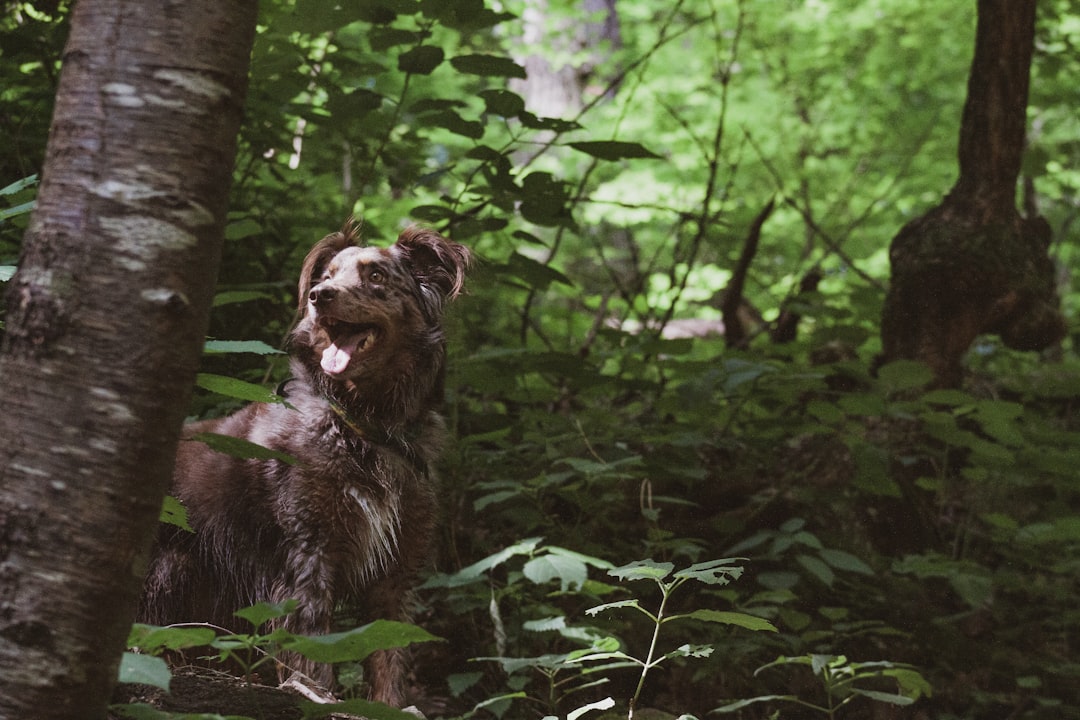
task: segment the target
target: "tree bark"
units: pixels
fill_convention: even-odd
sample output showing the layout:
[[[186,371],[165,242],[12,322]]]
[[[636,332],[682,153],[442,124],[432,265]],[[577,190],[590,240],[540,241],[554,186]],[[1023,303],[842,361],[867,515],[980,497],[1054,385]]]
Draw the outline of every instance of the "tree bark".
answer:
[[[1024,350],[1041,350],[1059,341],[1065,330],[1055,286],[1053,266],[1047,255],[1051,227],[1039,216],[1021,217],[1016,208],[1016,189],[1024,146],[1029,78],[1034,39],[1036,0],[979,0],[975,48],[959,140],[959,179],[941,204],[902,228],[890,246],[892,278],[882,317],[883,362],[903,358],[925,361],[934,372],[936,386],[958,386],[962,379],[962,358],[976,337],[983,333],[998,333],[1008,347]]]
[[[19,270],[9,285],[6,334],[0,354],[0,560],[0,718],[104,718],[122,650],[135,612],[146,559],[171,468],[208,319],[219,256],[257,8],[255,0],[195,0],[147,3],[142,0],[81,0],[75,3],[35,214],[26,235]]]

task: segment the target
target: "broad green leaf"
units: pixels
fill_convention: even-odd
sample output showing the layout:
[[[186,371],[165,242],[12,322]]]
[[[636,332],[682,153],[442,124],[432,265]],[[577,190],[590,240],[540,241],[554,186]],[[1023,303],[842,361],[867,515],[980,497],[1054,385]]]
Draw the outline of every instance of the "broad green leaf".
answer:
[[[248,621],[256,628],[260,627],[270,620],[285,617],[296,609],[298,605],[298,601],[290,599],[279,603],[260,602],[253,605],[236,611],[234,615]]]
[[[283,644],[286,649],[297,652],[309,659],[320,663],[360,662],[374,652],[379,650],[404,647],[413,643],[435,641],[441,639],[423,629],[411,624],[385,620],[377,620],[369,624],[352,630],[320,636],[295,637]]]
[[[598,159],[611,161],[624,159],[645,158],[659,159],[660,157],[639,143],[620,141],[582,141],[569,143],[570,147]]]
[[[535,584],[544,584],[554,579],[559,579],[561,591],[565,592],[573,588],[580,589],[587,578],[587,569],[584,563],[575,558],[550,554],[545,554],[527,561],[522,571],[525,576]]]
[[[664,658],[687,657],[703,658],[711,656],[715,649],[712,645],[699,645],[685,644],[665,654]]]
[[[214,433],[202,432],[193,435],[187,440],[201,442],[216,451],[240,459],[277,460],[290,465],[296,465],[300,462],[290,454],[278,451],[240,438]]]
[[[447,676],[447,684],[453,697],[459,697],[470,688],[474,686],[484,678],[484,672],[469,672],[452,674]]]
[[[230,219],[225,228],[224,236],[226,240],[236,240],[258,234],[263,230],[263,226],[255,220],[249,217],[240,217],[235,219]]]
[[[508,90],[486,90],[479,93],[479,97],[484,100],[487,112],[508,118],[516,117],[525,111],[524,99],[519,95]]]
[[[700,609],[680,617],[687,617],[703,621],[733,625],[754,631],[778,632],[776,627],[768,621],[762,618],[744,613],[712,610],[708,609]]]
[[[208,354],[239,354],[243,353],[263,355],[284,354],[283,352],[261,341],[254,340],[248,341],[207,340],[204,345],[204,352]]]
[[[657,562],[650,559],[637,561],[609,570],[608,574],[623,580],[635,580],[648,579],[660,581],[670,575],[674,569],[674,565],[669,562]]]
[[[887,392],[899,392],[923,387],[933,379],[933,372],[924,363],[908,360],[897,360],[882,366],[878,371],[879,379],[885,387]]]
[[[853,687],[849,689],[854,694],[870,698],[876,701],[899,706],[904,706],[914,704],[914,699],[902,695],[858,688]]]
[[[5,282],[10,280],[14,275],[17,269],[17,266],[11,265],[0,265],[0,282]]]
[[[32,212],[36,206],[36,200],[32,200],[7,208],[0,209],[0,223],[14,217]]]
[[[797,562],[828,587],[832,587],[835,577],[834,573],[827,564],[820,559],[816,557],[808,555],[798,555],[796,558]]]
[[[398,709],[384,703],[356,698],[335,703],[326,704],[310,702],[303,702],[299,704],[305,720],[323,718],[332,715],[341,715],[356,716],[372,720],[416,720],[417,716],[404,710]]]
[[[11,195],[19,192],[38,183],[38,174],[32,174],[15,181],[0,189],[0,196]]]
[[[434,587],[454,587],[470,583],[484,577],[484,573],[514,557],[521,555],[531,555],[539,545],[543,538],[539,537],[533,537],[521,541],[474,563],[452,574],[437,575],[432,577],[421,586],[425,588]]]
[[[547,546],[548,553],[577,560],[587,565],[601,569],[609,570],[613,568],[613,564],[605,560],[557,546]]]
[[[398,69],[405,73],[421,75],[427,75],[433,72],[435,68],[443,62],[445,54],[441,47],[426,45],[420,45],[401,54],[398,58]]]
[[[263,386],[229,377],[205,373],[199,373],[196,377],[196,384],[205,389],[225,396],[252,402],[281,402],[282,398]]]
[[[819,557],[835,569],[847,571],[865,575],[874,575],[873,569],[863,561],[857,557],[844,551],[832,549],[821,549],[818,553]]]
[[[707,584],[717,584],[726,585],[732,580],[738,579],[743,573],[743,567],[732,564],[738,562],[745,562],[747,558],[725,558],[695,564],[676,572],[674,577],[692,579]]]
[[[510,58],[506,57],[484,54],[474,54],[454,57],[450,61],[451,65],[458,71],[463,73],[487,77],[500,77],[526,79],[525,69]]]
[[[161,627],[142,624],[134,624],[128,636],[127,644],[129,648],[137,649],[150,654],[158,654],[163,650],[177,650],[208,645],[216,636],[215,630],[208,627],[184,626],[169,626]]]
[[[551,267],[519,253],[515,252],[510,257],[505,267],[506,271],[516,277],[526,282],[528,286],[540,290],[546,290],[553,282],[573,287],[573,282],[562,273]]]
[[[590,616],[594,616],[602,612],[612,609],[627,607],[631,607],[651,615],[641,607],[637,598],[607,603],[592,607],[585,610],[586,614]]]
[[[484,134],[484,126],[480,121],[467,120],[455,111],[448,109],[422,116],[422,122],[426,125],[440,127],[458,135],[476,140],[482,138]]]
[[[194,532],[188,521],[186,508],[172,495],[166,495],[163,500],[162,507],[158,521],[168,524],[174,525],[189,532]]]
[[[160,688],[166,691],[170,690],[171,673],[165,661],[158,657],[130,652],[125,652],[122,657],[119,669],[118,682],[132,684],[143,684]]]
[[[792,695],[764,695],[733,702],[716,708],[710,711],[710,713],[726,714],[740,710],[750,705],[761,702],[773,702],[777,701],[798,702],[799,700],[798,696]]]
[[[567,713],[567,720],[576,720],[589,711],[598,710],[607,710],[615,706],[615,701],[610,696],[605,699],[587,704]]]

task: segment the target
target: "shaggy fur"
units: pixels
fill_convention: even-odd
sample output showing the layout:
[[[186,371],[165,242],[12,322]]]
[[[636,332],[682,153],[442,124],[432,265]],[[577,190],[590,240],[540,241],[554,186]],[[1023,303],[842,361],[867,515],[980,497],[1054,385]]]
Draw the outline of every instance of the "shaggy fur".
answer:
[[[425,229],[408,228],[389,249],[356,245],[356,229],[351,225],[317,242],[305,260],[299,284],[300,319],[290,337],[291,376],[282,389],[288,404],[253,404],[232,415],[187,426],[184,437],[206,432],[235,436],[288,454],[298,461],[236,459],[191,440],[180,442],[172,492],[185,505],[194,534],[163,524],[144,588],[139,620],[150,623],[210,622],[225,628],[246,630],[233,611],[260,601],[299,600],[299,608],[283,622],[288,630],[306,635],[331,632],[334,609],[339,603],[359,607],[368,617],[404,620],[411,577],[426,558],[437,517],[432,465],[443,442],[443,422],[435,411],[442,399],[445,349],[441,318],[444,303],[459,294],[470,257],[467,249]],[[373,699],[401,706],[404,665],[402,651],[383,651],[370,658],[367,675]],[[333,683],[332,668],[294,656],[282,657],[281,675],[297,669],[328,689]]]

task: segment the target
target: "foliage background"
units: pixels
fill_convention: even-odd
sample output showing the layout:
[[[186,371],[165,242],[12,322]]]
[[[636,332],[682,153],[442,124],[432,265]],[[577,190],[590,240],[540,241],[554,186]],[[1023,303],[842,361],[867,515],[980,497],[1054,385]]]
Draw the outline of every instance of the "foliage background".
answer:
[[[777,657],[816,653],[913,663],[936,691],[914,707],[927,718],[1079,717],[1080,446],[1075,409],[1080,373],[1072,336],[1046,357],[1011,353],[987,336],[972,350],[966,389],[913,398],[898,392],[920,384],[921,369],[901,364],[871,377],[891,239],[904,223],[938,201],[956,177],[955,149],[974,32],[975,4],[906,0],[683,0],[672,3],[618,3],[618,37],[581,42],[581,31],[601,15],[586,3],[460,0],[271,0],[263,6],[211,337],[280,345],[295,308],[294,277],[310,244],[355,213],[372,242],[390,242],[409,218],[426,222],[473,248],[483,260],[452,314],[448,416],[458,441],[444,463],[445,535],[417,620],[451,642],[421,654],[419,683],[452,715],[518,690],[528,698],[489,704],[479,711],[520,718],[573,709],[593,692],[625,697],[634,676],[612,669],[609,686],[563,697],[545,672],[470,658],[530,657],[588,646],[589,633],[543,630],[553,617],[577,627],[595,622],[633,648],[644,641],[628,618],[585,619],[584,608],[619,595],[596,565],[569,562],[541,575],[523,565],[563,548],[617,565],[648,557],[680,563],[737,555],[751,558],[746,577],[727,588],[701,588],[684,603],[761,615],[781,630],[776,634],[710,630],[721,652],[665,671],[645,689],[648,705],[701,716],[728,700],[784,691],[813,696],[809,675],[752,671]],[[0,25],[0,186],[0,279],[14,266],[44,146],[67,16],[66,2],[9,3]],[[1068,0],[1043,0],[1040,11],[1024,174],[1052,228],[1066,314],[1073,317],[1079,300],[1072,281],[1080,147],[1076,112],[1080,13]],[[727,348],[719,334],[685,338],[686,327],[717,331],[720,303],[752,220],[772,200],[745,293],[758,332],[746,349]],[[552,114],[523,103],[526,58],[582,68],[582,103]],[[205,370],[272,385],[286,372],[280,355],[213,353]],[[445,580],[472,563],[533,536],[544,540],[465,583]],[[770,343],[767,331],[784,307],[804,315],[795,343]],[[238,402],[204,391],[192,416],[226,412]],[[800,280],[813,270],[823,275],[816,292],[799,293]],[[743,717],[765,717],[767,704],[740,709]],[[672,645],[698,637],[708,628],[691,626]],[[855,704],[850,711],[870,718],[873,706]]]

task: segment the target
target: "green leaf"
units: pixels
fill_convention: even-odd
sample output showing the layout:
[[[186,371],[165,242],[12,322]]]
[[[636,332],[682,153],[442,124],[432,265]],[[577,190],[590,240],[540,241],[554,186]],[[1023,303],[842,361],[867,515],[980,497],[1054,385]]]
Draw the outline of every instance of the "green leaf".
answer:
[[[216,635],[215,629],[207,627],[185,626],[169,626],[161,627],[136,623],[132,627],[127,640],[127,646],[132,649],[137,649],[149,654],[157,655],[163,650],[178,650],[189,648],[206,646],[212,642]]]
[[[576,720],[587,712],[595,710],[607,710],[615,706],[615,701],[610,696],[605,699],[587,704],[567,713],[567,720]]]
[[[285,353],[261,341],[254,340],[244,341],[207,340],[204,345],[204,353],[211,354],[239,354],[243,353],[263,355],[282,354]],[[263,388],[256,385],[255,387]]]
[[[530,555],[536,550],[543,538],[539,537],[533,537],[521,541],[474,563],[452,574],[437,575],[430,578],[421,586],[425,588],[436,587],[455,587],[473,582],[484,577],[484,573],[514,557],[521,555]]]
[[[832,587],[835,577],[835,575],[828,565],[817,557],[806,555],[799,555],[796,559],[801,565],[819,580],[828,587]]]
[[[709,712],[723,714],[734,712],[753,704],[761,702],[773,702],[778,701],[799,702],[798,696],[792,695],[765,695],[737,701],[715,708]]]
[[[201,442],[213,450],[240,459],[277,460],[290,465],[298,465],[299,461],[290,454],[275,450],[240,438],[215,433],[203,432],[194,434],[187,440]]]
[[[515,252],[510,257],[504,267],[506,272],[526,282],[529,287],[539,290],[547,290],[553,282],[573,287],[572,281],[559,271],[551,267],[519,253]]]
[[[525,111],[525,103],[521,96],[508,90],[486,90],[479,93],[479,97],[484,100],[487,112],[507,118],[516,117]],[[502,157],[500,153],[496,156]]]
[[[168,692],[170,688],[171,673],[165,661],[158,657],[130,652],[125,652],[122,657],[117,681],[121,683],[149,685],[163,689]]]
[[[703,621],[733,625],[754,631],[778,632],[777,628],[770,622],[762,618],[744,613],[712,610],[706,609],[700,609],[683,616]]]
[[[645,158],[659,159],[660,157],[637,142],[611,141],[581,141],[569,143],[570,147],[598,159],[611,161],[624,159]]]
[[[594,616],[606,610],[627,607],[632,607],[648,614],[640,605],[638,599],[629,599],[607,603],[592,607],[585,610],[586,614],[590,616]]]
[[[369,624],[349,631],[319,636],[298,636],[284,643],[285,649],[296,652],[311,660],[322,663],[359,662],[366,658],[372,653],[379,650],[404,647],[413,643],[442,640],[423,629],[411,624],[386,620],[377,620]]]
[[[371,720],[417,720],[417,716],[413,714],[379,702],[360,699],[351,699],[336,703],[326,704],[310,702],[301,702],[300,707],[305,720],[325,717],[337,714],[362,717]]]
[[[914,699],[902,695],[858,688],[850,688],[850,691],[854,694],[867,697],[876,701],[899,706],[911,705],[914,701]]]
[[[282,398],[263,386],[220,375],[200,373],[196,377],[196,384],[204,389],[226,396],[247,401],[262,402],[282,402]]]
[[[32,212],[36,206],[36,200],[32,200],[7,208],[0,209],[0,223],[14,217]]]
[[[174,497],[170,495],[165,495],[158,521],[168,524],[174,525],[189,532],[194,532],[188,521],[186,508]]]
[[[484,134],[484,126],[480,121],[467,120],[453,110],[447,109],[439,112],[425,115],[422,120],[425,124],[445,129],[455,134],[476,140],[482,138]]]
[[[832,549],[822,549],[817,553],[827,564],[833,568],[865,575],[874,575],[873,569],[863,561],[857,557],[844,551]]]
[[[650,559],[637,561],[609,570],[608,574],[623,580],[635,580],[648,579],[660,581],[670,575],[674,569],[674,565],[669,562],[657,562]]]
[[[526,79],[525,69],[508,57],[484,54],[474,54],[454,57],[449,61],[458,72],[487,77],[500,77]]]
[[[279,603],[260,602],[253,605],[236,611],[234,615],[248,621],[256,628],[260,627],[270,620],[285,617],[296,609],[298,605],[298,601],[290,599]]]
[[[878,372],[879,379],[884,385],[887,392],[898,392],[906,390],[921,388],[930,382],[933,378],[933,373],[926,365],[920,362],[908,360],[897,360],[882,366]]]
[[[688,657],[702,658],[711,656],[715,649],[712,645],[699,645],[685,644],[665,654],[663,658]]]
[[[259,234],[263,230],[263,226],[251,217],[239,217],[235,219],[230,219],[225,228],[224,237],[227,240],[235,240],[244,238]]]
[[[554,579],[559,579],[561,591],[565,592],[574,587],[580,589],[587,578],[587,567],[579,559],[551,554],[546,554],[532,559],[526,563],[522,570],[523,574],[535,584],[544,584]]]
[[[445,55],[441,47],[425,45],[420,45],[401,54],[398,58],[398,69],[405,73],[421,75],[427,75],[433,72],[435,68],[443,62]]]
[[[15,194],[38,183],[38,174],[33,174],[19,179],[0,189],[0,196]]]
[[[13,277],[17,269],[17,266],[9,265],[0,265],[0,282],[7,282]]]
[[[742,575],[744,570],[741,566],[734,565],[731,563],[747,561],[745,558],[726,558],[694,564],[675,573],[674,577],[692,579],[707,584],[715,584],[726,585],[732,580],[738,579]]]

